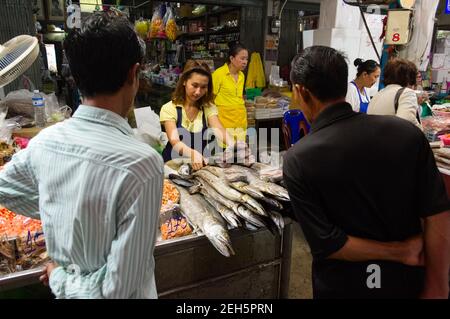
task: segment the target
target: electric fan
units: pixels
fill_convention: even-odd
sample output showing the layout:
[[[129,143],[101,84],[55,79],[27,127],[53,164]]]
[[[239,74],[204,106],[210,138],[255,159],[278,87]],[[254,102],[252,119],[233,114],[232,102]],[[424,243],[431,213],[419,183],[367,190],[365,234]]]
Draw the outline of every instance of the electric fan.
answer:
[[[14,38],[2,45],[0,45],[0,98],[2,98],[2,87],[8,84],[19,77],[22,74],[32,65],[39,54],[39,47],[37,38],[27,35],[21,35]]]

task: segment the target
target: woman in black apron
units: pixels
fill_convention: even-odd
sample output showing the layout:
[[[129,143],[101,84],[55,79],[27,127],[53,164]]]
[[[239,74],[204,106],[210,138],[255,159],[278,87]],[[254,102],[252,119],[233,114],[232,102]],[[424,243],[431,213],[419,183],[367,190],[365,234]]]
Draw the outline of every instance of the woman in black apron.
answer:
[[[165,162],[178,157],[186,157],[191,159],[192,166],[194,170],[200,169],[205,164],[205,159],[212,155],[215,145],[213,141],[214,137],[212,133],[227,144],[233,142],[232,138],[228,136],[218,118],[217,108],[213,104],[213,99],[212,79],[210,70],[208,66],[191,60],[187,62],[184,71],[180,77],[171,101],[163,106],[160,113],[160,120],[169,139],[166,147],[163,152],[163,157]],[[212,132],[207,129],[212,129]]]

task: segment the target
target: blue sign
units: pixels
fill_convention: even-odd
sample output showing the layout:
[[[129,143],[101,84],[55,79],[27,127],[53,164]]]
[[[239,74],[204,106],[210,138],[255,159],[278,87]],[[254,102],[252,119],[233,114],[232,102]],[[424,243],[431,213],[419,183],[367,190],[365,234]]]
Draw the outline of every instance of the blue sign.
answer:
[[[446,0],[446,4],[445,11],[446,14],[450,14],[450,0]]]

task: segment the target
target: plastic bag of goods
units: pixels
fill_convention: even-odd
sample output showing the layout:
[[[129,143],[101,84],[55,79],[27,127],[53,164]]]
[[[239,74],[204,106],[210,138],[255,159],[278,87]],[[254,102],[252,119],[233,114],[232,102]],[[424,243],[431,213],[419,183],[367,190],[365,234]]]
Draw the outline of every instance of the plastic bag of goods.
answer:
[[[149,23],[148,21],[141,18],[135,22],[135,30],[138,35],[144,40],[147,38],[149,30]]]
[[[12,157],[16,150],[13,144],[12,133],[14,129],[20,129],[20,126],[13,120],[15,119],[11,119],[3,122],[2,126],[0,126],[0,166],[4,165],[11,160]]]
[[[164,30],[163,16],[162,11],[163,13],[163,5],[159,5],[154,11],[150,25],[149,38],[156,38],[161,31],[162,30]]]
[[[192,229],[189,224],[185,217],[184,218],[181,214],[180,208],[178,204],[180,196],[179,192],[171,182],[167,180],[164,180],[163,194],[162,199],[160,214],[160,224],[161,236],[163,240],[186,236],[192,233]]]
[[[172,41],[175,41],[177,37],[178,28],[176,23],[174,13],[173,15],[173,10],[169,7],[166,12],[165,19],[163,20],[167,21],[166,23],[165,32],[168,39]]]

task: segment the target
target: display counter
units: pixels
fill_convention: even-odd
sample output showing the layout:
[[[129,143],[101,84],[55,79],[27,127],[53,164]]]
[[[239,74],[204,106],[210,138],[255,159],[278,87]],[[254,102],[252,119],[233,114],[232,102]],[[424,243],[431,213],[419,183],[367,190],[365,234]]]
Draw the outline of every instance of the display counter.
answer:
[[[261,228],[255,231],[240,229],[230,230],[229,234],[236,254],[228,258],[221,255],[204,236],[191,235],[183,238],[158,242],[155,248],[155,274],[159,298],[252,298],[256,299],[273,298],[287,298],[290,278],[291,247],[292,241],[292,221],[286,217],[284,230],[282,235],[273,235],[267,228]],[[50,290],[39,283],[39,278],[42,268],[19,272],[6,276],[0,277],[0,298],[51,298]]]

